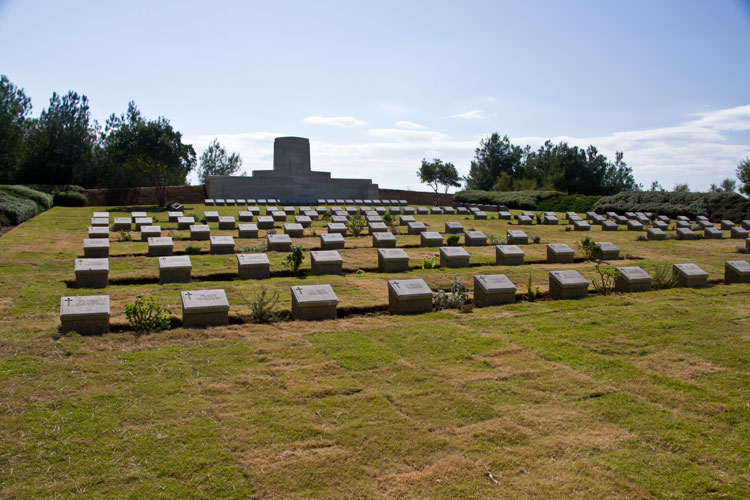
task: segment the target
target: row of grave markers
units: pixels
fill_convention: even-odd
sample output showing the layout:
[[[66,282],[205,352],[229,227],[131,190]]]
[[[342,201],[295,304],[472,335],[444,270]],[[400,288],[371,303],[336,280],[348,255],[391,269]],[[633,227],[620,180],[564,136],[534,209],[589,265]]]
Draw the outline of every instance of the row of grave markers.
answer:
[[[83,334],[108,333],[110,316],[109,295],[62,297],[60,305],[61,331],[76,331]],[[228,325],[229,304],[224,289],[185,291],[181,291],[182,319],[184,327],[201,327]],[[338,298],[330,284],[316,285],[297,285],[290,287],[292,303],[291,318],[295,320],[314,320],[337,319]],[[404,280],[387,280],[389,314],[414,314],[430,312],[433,308],[433,293],[423,279],[408,279]],[[505,304],[516,302],[516,286],[504,275],[474,275],[474,306],[481,307]],[[549,272],[549,294],[555,300],[579,299],[588,296],[589,283],[577,270],[558,270]],[[652,277],[638,266],[616,267],[615,291],[625,293],[651,290]],[[679,287],[703,287],[707,285],[708,274],[694,263],[673,265],[673,272]],[[750,283],[750,263],[741,260],[725,262],[725,283]]]

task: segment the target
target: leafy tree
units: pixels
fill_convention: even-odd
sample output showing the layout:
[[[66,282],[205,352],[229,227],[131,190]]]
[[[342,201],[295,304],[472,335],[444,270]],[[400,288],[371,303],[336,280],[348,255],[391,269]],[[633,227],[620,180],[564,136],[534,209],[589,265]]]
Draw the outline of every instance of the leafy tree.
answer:
[[[719,185],[712,183],[710,187],[710,192],[734,192],[737,186],[736,181],[728,178],[725,178]]]
[[[440,186],[444,186],[444,193],[446,193],[450,187],[458,187],[461,185],[459,181],[460,177],[456,168],[451,162],[444,163],[439,159],[434,159],[431,163],[423,159],[420,169],[417,171],[417,175],[421,182],[429,185],[435,192],[438,196],[436,198],[436,207],[439,203],[439,190]]]
[[[687,183],[678,183],[676,184],[675,184],[672,191],[675,192],[690,192],[690,189]]]
[[[736,174],[739,180],[742,184],[739,189],[740,192],[750,197],[750,157],[747,157],[740,162],[737,167]]]
[[[649,190],[650,191],[655,192],[657,191],[661,192],[665,192],[665,190],[658,181],[653,181]]]
[[[503,171],[514,177],[521,164],[523,150],[518,146],[511,144],[507,135],[501,138],[498,133],[494,133],[489,137],[481,140],[480,145],[475,151],[475,158],[471,163],[469,175],[464,178],[467,189],[490,190]]]
[[[25,94],[23,90],[13,85],[5,75],[0,75],[0,182],[13,182],[17,171],[23,158],[24,142],[24,137],[27,126],[27,117],[32,108],[30,99]]]
[[[135,175],[143,175],[155,187],[157,199],[161,207],[166,205],[166,186],[185,184],[187,175],[196,164],[196,153],[191,145],[182,143],[181,133],[175,130],[166,118],[160,117],[155,120],[147,120],[142,117],[135,104],[131,102],[125,115],[118,117],[112,115],[107,123],[107,133],[103,141],[109,158],[127,167]]]
[[[96,127],[90,123],[89,103],[85,95],[80,95],[70,90],[65,96],[53,92],[48,109],[43,110],[39,118],[31,121],[28,137],[28,154],[16,181],[33,184],[88,184],[87,180],[93,163],[93,149],[96,138]]]
[[[202,154],[200,158],[200,165],[198,171],[199,180],[201,184],[205,184],[206,178],[209,175],[228,176],[238,172],[242,164],[242,158],[236,153],[227,156],[226,150],[220,145],[217,139],[214,139]]]

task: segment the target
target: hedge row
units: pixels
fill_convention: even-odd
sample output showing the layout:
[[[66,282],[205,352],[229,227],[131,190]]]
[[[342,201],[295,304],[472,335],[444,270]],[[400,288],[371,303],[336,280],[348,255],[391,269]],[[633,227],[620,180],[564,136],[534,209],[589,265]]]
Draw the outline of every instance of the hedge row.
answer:
[[[39,209],[42,211],[50,209],[53,205],[53,197],[47,193],[39,191],[23,185],[0,185],[0,190],[16,197],[32,200],[37,204]]]
[[[725,219],[736,221],[750,219],[750,201],[737,193],[706,193],[644,192],[623,192],[616,195],[601,198],[593,207],[598,214],[612,211],[620,213],[640,211],[673,217],[684,215],[693,219],[699,215],[707,216],[711,221],[716,222]]]
[[[504,192],[471,190],[466,190],[455,193],[455,202],[467,203],[500,205],[504,205],[511,209],[517,209],[534,210],[538,208],[538,204],[542,201],[557,197],[564,196],[564,193],[556,191],[508,191]]]
[[[77,207],[82,207],[87,205],[87,198],[85,194],[75,191],[61,191],[54,194],[54,206]]]
[[[25,221],[34,217],[37,213],[37,206],[35,202],[30,200],[16,197],[9,194],[4,191],[0,191],[0,226],[6,226],[17,225]]]
[[[596,202],[601,198],[600,196],[584,195],[564,195],[540,201],[535,209],[545,211],[563,212],[572,211],[578,213],[582,213],[591,211]]]

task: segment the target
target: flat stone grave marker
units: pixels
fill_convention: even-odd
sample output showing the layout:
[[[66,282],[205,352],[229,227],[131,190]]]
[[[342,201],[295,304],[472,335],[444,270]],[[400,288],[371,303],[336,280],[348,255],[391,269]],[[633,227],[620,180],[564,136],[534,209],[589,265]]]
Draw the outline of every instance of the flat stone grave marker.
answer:
[[[384,273],[404,272],[408,270],[409,258],[408,254],[403,249],[393,248],[378,248],[378,271]],[[377,233],[381,235],[386,233]]]
[[[324,233],[320,235],[320,244],[322,250],[328,250],[345,249],[345,239],[343,235],[339,233]]]
[[[420,243],[422,247],[440,247],[443,243],[443,236],[438,232],[434,232],[426,231],[421,233],[420,234]]]
[[[691,229],[687,228],[679,228],[679,226],[676,230],[676,236],[678,240],[693,240],[696,238],[695,234]]]
[[[723,235],[722,231],[714,227],[708,227],[704,229],[704,237],[707,239],[722,239]]]
[[[750,283],[750,263],[742,260],[735,260],[733,261],[726,261],[725,266],[724,283],[726,284],[741,283]]]
[[[627,225],[629,221],[629,220],[627,217],[623,216],[616,216],[612,219],[619,225]]]
[[[617,231],[618,229],[618,225],[615,221],[605,220],[601,222],[601,226],[603,231]]]
[[[345,211],[347,214],[348,215],[356,215],[358,212],[357,208],[353,206],[347,206],[346,208],[345,206]]]
[[[88,237],[91,239],[95,238],[99,238],[108,239],[109,237],[109,231],[108,227],[89,227],[87,231]]]
[[[443,214],[448,215],[452,215],[456,213],[456,210],[452,207],[443,207]]]
[[[504,275],[501,274],[497,275],[474,275],[474,297],[473,302],[476,307],[484,307],[488,306],[506,304],[515,302],[516,286]]]
[[[578,299],[586,297],[588,293],[588,286],[589,282],[576,270],[562,270],[558,271],[549,271],[549,285],[550,295],[557,300]]]
[[[463,232],[463,225],[459,222],[445,222],[445,232],[449,234],[457,234]]]
[[[456,212],[457,214],[462,215],[467,215],[471,212],[465,207],[457,207]],[[439,212],[432,212],[432,210],[431,209],[431,213],[441,213]]]
[[[615,291],[621,293],[642,292],[651,290],[653,278],[641,268],[637,266],[631,266],[627,267],[616,267]]]
[[[327,223],[327,229],[328,233],[337,233],[341,234],[346,237],[347,233],[347,226],[343,223],[337,222]]]
[[[426,207],[417,207],[416,212],[419,215],[425,215],[429,214],[429,209]]]
[[[181,211],[169,211],[168,214],[168,220],[171,224],[172,223],[178,222],[179,217],[183,217],[184,213]]]
[[[736,226],[732,228],[731,227],[730,234],[732,239],[746,239],[750,233],[748,230],[743,228],[743,227]]]
[[[99,238],[87,238],[83,240],[84,258],[108,258],[110,245],[109,239]]]
[[[714,228],[714,225],[709,221],[705,220],[702,220],[698,221],[698,226],[703,229]]]
[[[573,220],[572,223],[574,231],[590,231],[591,227],[589,223],[582,220]]]
[[[225,202],[227,206],[230,206],[235,205],[236,202],[235,199],[226,199]]]
[[[109,225],[109,219],[107,218],[95,217],[90,219],[90,225],[93,227],[108,227]]]
[[[395,236],[391,232],[385,231],[372,232],[371,229],[372,237],[372,244],[374,248],[395,248],[397,241]]]
[[[456,268],[469,267],[470,260],[470,256],[466,250],[462,247],[440,247],[439,251],[441,268]]]
[[[238,224],[238,238],[246,238],[244,239],[253,238],[258,238],[258,228],[256,224]]]
[[[161,236],[161,226],[156,226],[150,225],[148,226],[141,226],[140,230],[141,240],[143,242],[147,242],[149,238],[155,238]]]
[[[691,228],[691,225],[689,221],[676,220],[676,228],[678,229],[683,228],[687,228],[687,229]]]
[[[231,230],[235,229],[236,222],[234,216],[220,216],[218,220],[218,226],[220,230]]]
[[[498,214],[498,219],[503,220],[511,220],[512,218],[512,214],[508,211],[499,211]]]
[[[745,219],[747,220],[742,220],[740,224],[743,229],[750,231],[750,219]]]
[[[292,304],[292,312],[291,316],[293,320],[301,320],[310,321],[336,319],[337,315],[337,311],[338,299],[331,286],[327,284],[319,284],[321,285],[291,286]]]
[[[324,250],[320,251],[311,251],[311,275],[341,275],[343,260],[339,253],[335,250]]]
[[[642,231],[643,229],[643,224],[640,222],[636,220],[628,220],[627,225],[628,232],[629,231]]]
[[[265,253],[254,253],[250,254],[237,254],[238,272],[238,276],[240,280],[260,279],[266,279],[270,278],[270,261]]]
[[[600,260],[618,260],[620,257],[619,253],[620,249],[616,245],[611,242],[594,242],[599,248],[595,247],[593,253],[594,258]]]
[[[204,205],[209,206],[213,206],[215,203],[213,199],[205,199],[204,201]]]
[[[345,224],[348,222],[348,218],[346,216],[342,215],[335,215],[331,217],[331,222],[334,223],[341,224]]]
[[[384,223],[380,222],[373,222],[368,224],[368,227],[370,234],[381,233],[388,232],[388,228]]]
[[[696,221],[709,221],[709,220],[706,216],[702,215],[698,215],[697,217],[696,215]]]
[[[61,297],[60,302],[60,309],[61,331],[66,332],[74,331],[84,335],[95,335],[109,332],[110,304],[108,295],[99,295],[97,296],[77,296]]]
[[[606,221],[606,217],[596,214],[594,214],[591,219],[591,224],[601,226],[602,222]]]
[[[656,228],[663,230],[667,230],[669,226],[666,222],[659,220],[657,220],[653,222],[653,227]]]
[[[376,207],[375,210],[378,214],[378,215],[382,216],[386,214],[387,212],[386,208],[382,207]]]
[[[378,215],[368,215],[367,217],[366,215],[366,220],[368,223],[381,222],[383,221],[382,217],[381,217]]]
[[[506,240],[508,244],[512,244],[516,245],[523,244],[528,244],[529,238],[527,234],[523,231],[519,230],[507,230],[506,235]]]
[[[267,246],[270,251],[290,252],[292,248],[292,241],[290,236],[286,234],[267,234]]]
[[[230,254],[234,253],[235,242],[233,236],[210,236],[210,253],[215,255],[218,254]]]
[[[486,246],[487,244],[487,236],[481,231],[473,230],[469,230],[464,232],[465,246],[469,247]]]
[[[134,219],[135,230],[140,231],[142,227],[147,226],[152,226],[153,224],[153,219],[150,217],[140,217]]]
[[[288,235],[293,238],[302,238],[304,234],[304,229],[302,225],[297,223],[284,223],[284,233]]]
[[[559,224],[559,220],[556,215],[544,215],[543,220],[544,224],[547,225],[557,225]]]
[[[246,200],[244,199],[237,199],[236,201],[237,205],[244,205],[246,204]]]
[[[147,239],[148,245],[148,257],[165,256],[172,256],[174,246],[172,237],[151,237]]]
[[[441,214],[443,213],[443,209],[440,207],[430,207],[430,211],[429,209],[430,214]]]
[[[219,218],[219,213],[216,211],[204,211],[204,218],[205,218],[207,222],[218,222]]]
[[[574,263],[574,251],[566,244],[559,243],[557,244],[547,244],[547,263]]]
[[[409,222],[407,225],[407,231],[409,235],[418,235],[422,232],[427,231],[427,225],[422,222]]]
[[[478,211],[474,213],[474,219],[477,220],[487,220],[487,214],[483,211]]]
[[[228,325],[228,317],[229,305],[225,291],[222,289],[207,290],[181,291],[183,326],[201,328],[211,326],[223,326]]]
[[[247,207],[247,210],[255,216],[258,217],[256,216],[260,215],[260,208],[256,206],[251,206],[253,207]]]
[[[92,215],[93,218],[105,218],[109,219],[110,215],[110,213],[109,212],[95,211]]]
[[[190,231],[190,239],[196,241],[209,240],[210,236],[210,227],[207,225],[192,225],[189,227]]]
[[[303,228],[306,228],[311,226],[312,220],[310,217],[303,215],[297,215],[299,216],[295,216],[295,223],[299,225]]]
[[[431,312],[432,310],[433,293],[423,279],[410,279],[406,280],[388,280],[389,310],[390,314],[395,315],[417,314]]]
[[[74,266],[76,279],[76,288],[105,288],[108,284],[108,278],[109,266],[107,258],[80,258],[75,260]]]
[[[393,206],[389,207],[389,213],[392,215],[400,215],[401,211],[401,208],[397,206]]]
[[[517,218],[517,224],[520,225],[533,225],[533,218],[529,216],[522,215]]]
[[[279,222],[285,222],[287,217],[286,213],[282,211],[272,211],[271,215],[274,221]]]
[[[266,230],[274,228],[274,221],[273,217],[267,216],[257,216],[257,224],[258,228]]]
[[[285,212],[286,215],[294,215],[295,213],[296,212],[294,207],[292,206],[284,206],[283,208],[282,206],[282,211]]]
[[[677,287],[687,287],[694,288],[707,286],[708,273],[706,272],[696,265],[691,263],[687,263],[683,264],[673,264],[673,272],[677,279]]]
[[[195,224],[195,218],[191,216],[182,216],[177,219],[177,225],[178,230],[189,230],[191,226]]]
[[[319,215],[317,211],[311,210],[306,210],[308,211],[303,211],[303,215],[307,217],[311,221],[316,221],[319,219]]]
[[[186,255],[178,256],[166,256],[158,258],[159,274],[160,284],[169,283],[190,283],[191,279],[191,271],[192,267],[190,257]]]
[[[115,217],[113,226],[115,231],[130,231],[132,228],[132,219],[129,217]]]
[[[662,240],[666,240],[666,234],[663,229],[655,227],[647,229],[647,239],[657,241]]]
[[[525,252],[516,245],[496,245],[496,265],[505,265],[509,266],[522,265],[524,262]]]
[[[407,215],[409,216],[405,215],[399,217],[399,225],[401,226],[405,226],[412,222],[416,222],[413,216]]]
[[[225,204],[225,200],[223,199],[215,199],[214,202],[216,206],[224,206]]]
[[[148,217],[147,213],[142,211],[132,211],[131,213],[131,217],[134,219],[137,218],[143,218]]]

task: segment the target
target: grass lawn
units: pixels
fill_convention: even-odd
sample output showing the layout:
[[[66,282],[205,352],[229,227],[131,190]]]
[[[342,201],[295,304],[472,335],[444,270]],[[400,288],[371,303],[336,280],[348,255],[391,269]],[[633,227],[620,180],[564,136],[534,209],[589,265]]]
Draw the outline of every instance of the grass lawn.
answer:
[[[749,259],[736,251],[739,240],[637,242],[635,232],[566,232],[563,225],[519,227],[497,219],[477,221],[462,216],[414,215],[437,232],[447,220],[503,238],[507,229],[522,229],[542,241],[525,247],[527,265],[511,267],[495,266],[494,247],[467,247],[473,267],[458,269],[416,269],[437,248],[419,248],[419,236],[397,235],[415,270],[392,275],[380,274],[370,236],[347,238],[343,276],[287,276],[280,264],[283,254],[269,253],[275,278],[262,282],[237,280],[235,255],[192,255],[194,283],[159,285],[156,260],[145,256],[146,243],[119,241],[111,234],[110,286],[103,290],[75,289],[73,271],[92,211],[109,210],[111,219],[139,209],[131,207],[54,208],[0,236],[0,498],[479,498],[748,498],[750,482],[750,285],[721,284],[725,260]],[[660,263],[694,262],[709,273],[708,289],[672,289],[635,294],[597,295],[578,301],[543,300],[460,312],[453,310],[404,317],[388,316],[386,279],[419,277],[434,289],[447,287],[456,276],[471,290],[474,273],[504,273],[525,293],[528,279],[546,295],[548,270],[576,269],[589,279],[595,275],[594,263],[583,260],[575,244],[584,236],[615,243],[626,258],[615,265],[637,265],[651,271]],[[179,328],[134,339],[123,311],[138,294],[152,295],[180,318],[180,290],[224,287],[231,305],[229,327],[202,329]],[[336,321],[247,324],[239,319],[250,309],[246,301],[264,285],[281,294],[280,309],[290,309],[290,285],[331,283],[344,316]],[[111,300],[113,332],[99,337],[58,333],[60,296],[108,294]],[[180,252],[190,245],[208,249],[208,242],[191,242],[161,212],[148,208]],[[568,243],[579,258],[575,264],[545,264],[546,243]],[[236,216],[240,207],[185,207],[197,220],[206,209]],[[308,250],[320,246],[317,237],[295,240]],[[236,249],[259,244],[265,233],[257,240],[237,240]],[[211,223],[212,234],[236,235]],[[307,234],[326,232],[320,220]],[[302,268],[309,271],[308,251]]]

